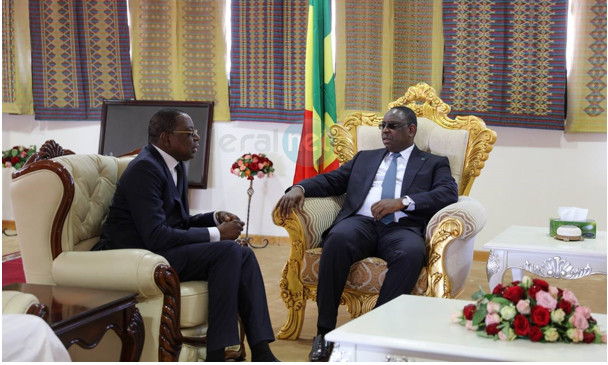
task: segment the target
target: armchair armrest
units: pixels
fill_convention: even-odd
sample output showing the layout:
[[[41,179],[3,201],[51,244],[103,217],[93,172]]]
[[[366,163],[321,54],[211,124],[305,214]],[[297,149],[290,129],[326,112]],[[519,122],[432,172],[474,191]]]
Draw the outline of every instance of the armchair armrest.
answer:
[[[120,250],[97,251],[79,251],[63,252],[53,261],[52,268],[53,278],[57,285],[118,290],[133,291],[144,297],[162,296],[163,293],[155,281],[155,270],[160,265],[169,265],[166,259],[161,256],[142,249],[118,249]]]
[[[32,294],[11,290],[2,291],[2,314],[33,314],[42,317],[46,316],[46,309],[44,306],[40,305],[38,299]],[[43,312],[40,312],[41,308]]]
[[[445,297],[449,298],[457,296],[463,287],[470,270],[473,254],[475,236],[485,225],[487,217],[485,209],[477,200],[467,196],[460,196],[459,201],[442,209],[432,217],[427,227],[426,239],[428,246],[428,263],[427,267],[428,285],[426,292],[427,296]]]

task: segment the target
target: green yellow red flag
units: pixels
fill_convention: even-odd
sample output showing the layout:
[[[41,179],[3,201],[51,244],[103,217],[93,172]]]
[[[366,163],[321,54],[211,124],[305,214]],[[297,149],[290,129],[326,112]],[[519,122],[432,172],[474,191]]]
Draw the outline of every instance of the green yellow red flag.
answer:
[[[330,142],[328,135],[329,127],[336,123],[336,110],[335,77],[333,68],[331,30],[331,5],[330,0],[309,0],[309,7],[306,50],[305,91],[305,113],[294,178],[294,184],[304,179],[338,168],[339,164]]]

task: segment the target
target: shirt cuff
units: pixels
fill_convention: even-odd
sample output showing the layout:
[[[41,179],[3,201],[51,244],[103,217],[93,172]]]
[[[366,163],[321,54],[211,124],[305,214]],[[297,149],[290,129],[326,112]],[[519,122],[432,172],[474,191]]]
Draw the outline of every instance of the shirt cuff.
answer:
[[[297,185],[293,185],[293,187],[297,187],[301,188],[303,193],[305,194],[305,189],[302,185],[296,184]]]
[[[414,211],[415,209],[415,202],[407,195],[403,197],[403,199],[407,199],[409,202],[409,204],[406,209],[403,210],[406,211]]]
[[[210,242],[220,241],[220,233],[218,228],[216,227],[208,227]]]

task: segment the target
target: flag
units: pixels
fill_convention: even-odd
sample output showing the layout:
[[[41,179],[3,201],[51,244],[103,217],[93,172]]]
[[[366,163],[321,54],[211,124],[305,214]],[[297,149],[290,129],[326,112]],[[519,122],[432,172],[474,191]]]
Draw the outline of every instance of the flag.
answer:
[[[307,35],[305,71],[305,109],[303,125],[294,177],[294,184],[304,179],[338,168],[339,163],[331,145],[327,134],[330,126],[336,123],[336,109],[335,78],[333,67],[331,37],[331,9],[330,0],[310,0],[309,5]]]

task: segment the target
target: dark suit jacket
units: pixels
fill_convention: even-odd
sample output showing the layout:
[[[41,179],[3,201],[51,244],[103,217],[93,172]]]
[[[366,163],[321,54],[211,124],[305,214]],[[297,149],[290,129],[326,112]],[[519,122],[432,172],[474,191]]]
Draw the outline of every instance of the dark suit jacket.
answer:
[[[401,225],[413,227],[419,227],[424,231],[429,220],[440,209],[458,200],[458,194],[457,185],[451,174],[448,158],[431,154],[420,150],[414,146],[405,170],[401,190],[401,196],[408,195],[415,203],[415,211],[403,211],[408,215],[398,220]],[[371,187],[378,169],[387,151],[386,149],[360,151],[352,159],[337,169],[302,181],[297,184],[305,188],[305,196],[310,197],[336,196],[346,193],[345,201],[341,210],[332,225],[356,213],[363,203]]]
[[[187,195],[187,178],[185,173],[182,187],[184,194],[180,196],[167,166],[159,152],[151,144],[142,149],[138,156],[131,162],[119,179],[107,219],[103,227],[101,240],[95,249],[143,248],[164,256],[179,273],[186,260],[184,246],[194,243],[208,242],[210,238],[207,227],[215,226],[212,212],[190,216]]]

